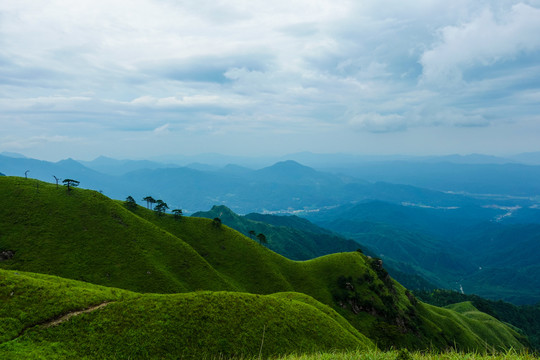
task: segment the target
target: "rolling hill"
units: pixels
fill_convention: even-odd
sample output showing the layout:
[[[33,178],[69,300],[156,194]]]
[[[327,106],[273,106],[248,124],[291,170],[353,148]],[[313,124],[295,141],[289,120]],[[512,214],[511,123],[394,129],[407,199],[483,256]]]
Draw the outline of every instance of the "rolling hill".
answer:
[[[308,260],[316,257],[339,252],[355,251],[359,249],[366,255],[375,256],[375,252],[363,243],[348,239],[329,230],[320,227],[303,218],[297,216],[277,215],[251,213],[244,216],[237,215],[227,207],[222,205],[213,207],[210,211],[194,213],[192,216],[212,219],[218,217],[226,225],[250,237],[249,231],[266,235],[268,248],[292,260]],[[385,264],[391,276],[407,288],[414,289],[430,290],[438,287],[418,275],[419,272],[409,265],[394,262]]]
[[[3,358],[124,358],[199,359],[206,355],[220,355],[226,357],[235,355],[256,356],[259,352],[264,331],[263,356],[297,352],[315,352],[339,349],[365,349],[374,347],[373,343],[355,329],[333,310],[303,294],[284,293],[262,296],[243,293],[221,292],[198,292],[164,295],[135,293],[46,275],[0,270],[0,295],[3,305],[0,309],[0,352]],[[91,310],[84,313],[73,313],[84,309]],[[67,314],[73,314],[71,318],[63,320]]]
[[[247,342],[260,335],[260,325],[270,327],[271,321],[286,321],[274,341],[288,341],[287,329],[301,329],[299,337],[305,338],[306,350],[312,345],[315,334],[309,335],[307,331],[327,326],[331,331],[342,332],[348,346],[369,345],[327,307],[330,307],[360,333],[381,347],[443,348],[454,347],[462,350],[485,349],[486,344],[498,349],[523,348],[522,337],[510,328],[490,318],[480,317],[473,311],[464,313],[438,308],[419,302],[404,288],[389,277],[380,260],[369,258],[358,252],[332,254],[306,261],[292,261],[273,252],[225,225],[217,226],[210,219],[162,216],[140,206],[129,212],[121,202],[112,200],[94,191],[64,188],[30,179],[3,176],[0,180],[0,250],[10,256],[0,262],[0,268],[12,271],[2,272],[2,284],[7,283],[7,274],[22,271],[54,275],[109,287],[105,293],[114,299],[130,290],[143,295],[125,295],[125,299],[74,319],[55,328],[33,329],[35,324],[60,314],[43,312],[47,319],[40,318],[30,321],[31,306],[15,319],[3,314],[2,327],[12,334],[32,325],[21,337],[3,344],[3,349],[18,352],[45,345],[44,352],[53,347],[83,355],[91,351],[104,351],[100,344],[110,344],[112,351],[122,353],[131,349],[128,344],[147,344],[152,338],[174,352],[174,340],[167,338],[169,331],[159,331],[193,319],[195,327],[208,320],[208,333],[199,345],[225,352],[237,331],[224,334],[210,324],[221,319],[237,320],[242,313],[255,314],[241,319],[253,320],[253,335]],[[304,322],[286,303],[298,301],[309,304],[309,310],[303,311],[314,322]],[[144,326],[135,322],[141,320],[158,320],[156,327],[148,326],[157,334],[150,336],[144,333]],[[18,307],[18,298],[10,298],[19,292],[2,289],[3,297]],[[325,323],[325,315],[332,314],[335,323]],[[227,341],[209,346],[210,342],[221,338]],[[186,309],[186,314],[202,314],[186,318],[180,309]],[[80,336],[83,329],[89,330],[82,342]],[[76,308],[95,304],[78,303]],[[55,279],[52,283],[62,284],[62,279]],[[261,315],[260,322],[250,319]],[[324,340],[316,339],[323,349]],[[200,294],[196,290],[215,291]],[[288,351],[287,345],[275,345]],[[230,346],[243,349],[242,345]]]
[[[251,231],[264,234],[268,242],[267,247],[272,250],[292,260],[308,260],[317,257],[338,252],[356,251],[360,246],[357,242],[343,238],[327,230],[321,228],[304,219],[294,216],[278,216],[254,214],[254,213],[243,216],[238,215],[228,208],[222,205],[213,207],[209,212],[196,212],[191,216],[213,219],[217,217],[226,225],[249,237]]]

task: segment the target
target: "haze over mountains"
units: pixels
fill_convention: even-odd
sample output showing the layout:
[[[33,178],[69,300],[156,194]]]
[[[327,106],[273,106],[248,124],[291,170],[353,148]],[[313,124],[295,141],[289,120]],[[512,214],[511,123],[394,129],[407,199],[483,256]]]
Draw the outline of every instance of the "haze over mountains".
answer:
[[[290,159],[256,169],[224,163],[219,167],[215,164],[192,163],[182,166],[143,160],[118,160],[102,157],[90,162],[79,162],[69,159],[54,163],[25,158],[0,155],[0,168],[5,174],[22,176],[26,170],[30,170],[29,176],[46,181],[53,181],[53,175],[62,178],[77,178],[84,187],[100,190],[111,197],[121,199],[131,195],[138,199],[149,194],[166,199],[175,206],[191,211],[205,210],[216,204],[222,204],[240,213],[270,211],[315,209],[370,199],[400,203],[407,202],[432,206],[461,206],[465,204],[531,207],[538,202],[540,191],[540,166],[511,163],[494,163],[474,164],[456,161],[456,157],[428,158],[413,158],[398,160],[357,161],[357,156],[319,155],[304,153],[296,155],[307,161],[320,157],[319,171]],[[476,196],[463,196],[471,193]],[[222,157],[215,161],[226,159]]]

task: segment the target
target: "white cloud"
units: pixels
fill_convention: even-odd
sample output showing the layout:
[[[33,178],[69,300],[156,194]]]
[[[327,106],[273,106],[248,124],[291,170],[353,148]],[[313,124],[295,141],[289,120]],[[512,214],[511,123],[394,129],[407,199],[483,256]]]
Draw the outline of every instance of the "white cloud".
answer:
[[[468,114],[460,110],[456,109],[449,108],[447,109],[443,109],[434,113],[430,116],[426,116],[426,120],[438,125],[450,125],[458,127],[480,127],[487,126],[490,124],[482,115],[476,114]]]
[[[362,114],[354,116],[349,123],[355,130],[365,131],[375,133],[380,133],[402,131],[407,128],[407,121],[405,117],[397,114],[391,114],[383,115],[376,113],[370,113],[366,114]]]
[[[476,66],[487,66],[507,60],[516,58],[520,53],[540,50],[540,9],[520,3],[513,6],[509,11],[496,14],[491,9],[485,9],[481,14],[470,21],[460,25],[443,27],[440,32],[441,41],[422,54],[420,61],[423,67],[423,81],[441,83],[445,81],[455,82],[460,81],[464,70]]]
[[[170,123],[169,125],[168,123],[154,129],[153,132],[154,134],[161,135],[170,133],[169,126],[170,128]]]
[[[171,134],[159,138],[165,146],[176,146],[172,139],[186,133],[215,136],[212,141],[218,149],[231,142],[237,149],[246,137],[256,138],[269,151],[287,151],[279,135],[287,134],[290,144],[309,144],[316,150],[319,139],[335,134],[326,144],[344,152],[346,145],[338,139],[352,136],[374,136],[386,132],[402,134],[422,129],[459,128],[475,127],[478,131],[509,119],[517,125],[540,114],[538,99],[540,71],[536,60],[540,50],[540,5],[539,1],[489,0],[426,0],[411,2],[393,0],[377,1],[327,0],[271,1],[218,0],[190,1],[162,0],[82,0],[74,2],[51,0],[44,6],[32,0],[5,0],[0,3],[0,131],[32,138],[47,133],[84,139],[95,146],[121,132],[117,146],[151,146],[151,142],[128,141],[156,131]]]

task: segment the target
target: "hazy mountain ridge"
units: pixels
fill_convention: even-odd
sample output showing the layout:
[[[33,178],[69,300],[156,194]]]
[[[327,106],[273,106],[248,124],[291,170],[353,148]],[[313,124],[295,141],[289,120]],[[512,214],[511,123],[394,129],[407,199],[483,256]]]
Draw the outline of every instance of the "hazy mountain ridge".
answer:
[[[129,172],[144,169],[152,169],[172,167],[179,167],[178,165],[172,164],[168,164],[147,160],[119,160],[103,156],[101,156],[91,161],[78,161],[85,166],[99,172],[115,176],[119,176]]]
[[[469,163],[435,162],[396,161],[392,162],[361,163],[348,167],[335,167],[332,172],[337,172],[371,181],[382,181],[405,184],[446,192],[450,191],[474,194],[499,194],[525,197],[537,197],[540,193],[540,185],[537,180],[540,176],[540,166],[515,163]]]
[[[90,169],[70,159],[55,163],[44,162],[30,159],[17,159],[0,156],[0,168],[8,175],[24,175],[26,170],[30,170],[28,176],[46,181],[52,181],[53,175],[62,178],[72,178],[81,181],[81,187],[99,190],[114,198],[123,199],[129,195],[139,199],[151,195],[155,198],[167,199],[168,203],[177,208],[182,208],[188,212],[209,208],[216,204],[224,204],[239,213],[290,210],[317,209],[355,201],[374,199],[400,203],[404,201],[413,203],[444,204],[451,206],[484,202],[459,195],[450,194],[403,185],[384,183],[371,183],[351,177],[320,172],[292,161],[281,162],[269,167],[258,170],[243,169],[234,171],[229,167],[216,171],[202,171],[184,167],[148,169],[141,169],[118,176],[106,175]]]

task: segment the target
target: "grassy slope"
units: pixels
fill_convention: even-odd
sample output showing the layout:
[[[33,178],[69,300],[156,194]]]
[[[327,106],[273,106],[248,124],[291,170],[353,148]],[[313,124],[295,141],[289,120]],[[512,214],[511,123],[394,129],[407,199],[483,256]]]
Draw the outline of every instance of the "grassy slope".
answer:
[[[371,260],[359,253],[337,253],[302,262],[294,262],[279,255],[225,226],[216,229],[209,220],[201,218],[184,218],[178,221],[169,216],[159,218],[148,212],[138,210],[139,214],[187,242],[215,268],[243,291],[264,294],[285,291],[293,291],[307,294],[325,304],[331,306],[363,333],[383,347],[401,345],[420,348],[432,346],[444,348],[454,345],[463,350],[484,348],[486,344],[500,345],[499,332],[504,334],[505,347],[523,348],[522,344],[517,340],[520,336],[505,326],[482,321],[445,309],[440,309],[419,303],[414,305],[406,295],[406,290],[392,280],[386,281],[373,269]],[[353,280],[354,291],[344,290],[339,284],[339,277]],[[356,316],[352,311],[352,304],[368,304]],[[489,327],[494,327],[497,336],[490,335]],[[400,327],[401,320],[410,324]],[[337,304],[336,298],[340,299],[342,307]],[[473,333],[472,329],[482,334]]]
[[[177,238],[141,218],[134,216],[119,203],[113,201],[97,192],[79,189],[72,190],[68,195],[66,188],[33,180],[14,177],[1,177],[0,182],[0,250],[13,250],[16,255],[12,260],[1,262],[0,267],[4,268],[51,274],[93,283],[138,291],[168,293],[190,291],[199,289],[220,290],[229,290],[233,289],[206,261],[189,246]]]
[[[203,217],[212,219],[216,217],[220,218],[224,224],[249,237],[249,230],[264,234],[268,242],[267,247],[276,252],[283,255],[292,260],[305,260],[342,251],[355,251],[361,246],[354,241],[340,237],[327,230],[320,228],[306,220],[292,216],[277,216],[254,214],[243,216],[237,215],[225,206],[214,206],[210,211],[194,213],[193,217]]]
[[[354,241],[346,239],[330,231],[317,226],[305,219],[294,216],[288,216],[266,215],[253,213],[243,216],[237,215],[225,206],[213,206],[209,212],[197,212],[191,216],[198,217],[212,218],[219,217],[224,224],[248,236],[250,230],[265,234],[268,241],[267,247],[289,259],[298,260],[305,260],[333,253],[355,251],[360,247],[365,254],[369,255],[373,254],[370,250]],[[435,289],[436,287],[417,275],[411,273],[417,272],[408,264],[398,264],[403,270],[390,266],[388,261],[385,266],[395,279],[408,288],[413,289]]]
[[[263,354],[268,356],[298,351],[305,352],[327,351],[334,349],[371,349],[374,345],[332,310],[307,296],[299,294],[279,294],[264,296],[242,293],[220,292],[196,292],[184,294],[140,294],[118,289],[103,287],[46,275],[0,270],[0,298],[4,306],[0,310],[0,354],[9,358],[29,358],[42,356],[48,358],[81,358],[87,356],[131,358],[200,358],[205,354],[244,355],[253,356],[258,354],[263,332],[265,332]],[[75,316],[60,325],[49,328],[39,325],[69,311],[85,308],[105,301],[111,301],[106,307],[92,312]]]
[[[180,292],[198,290],[231,290],[261,294],[292,291],[304,293],[333,308],[347,319],[356,329],[372,338],[381,346],[446,347],[454,344],[454,338],[445,336],[445,332],[455,326],[456,319],[467,323],[470,319],[449,310],[442,314],[407,297],[404,289],[374,267],[374,262],[359,253],[340,253],[302,262],[294,262],[279,255],[225,226],[216,229],[208,219],[196,218],[184,218],[179,221],[170,216],[157,217],[153,212],[140,207],[133,213],[126,210],[120,202],[115,202],[95,192],[77,189],[68,195],[65,188],[56,189],[54,185],[42,183],[36,189],[36,181],[19,178],[1,178],[0,183],[0,230],[0,250],[15,250],[15,258],[0,263],[0,267],[45,273],[143,292]],[[470,335],[456,345],[464,349],[484,347],[484,343]],[[483,339],[494,345],[501,345],[497,337]],[[517,340],[503,345],[521,347]],[[353,285],[354,290],[344,288],[347,281]],[[507,331],[503,324],[497,331]]]
[[[488,300],[475,295],[469,295],[447,290],[437,290],[430,292],[414,292],[421,300],[436,306],[445,306],[461,302],[470,301],[477,309],[494,317],[503,322],[511,324],[522,330],[528,336],[531,346],[537,350],[540,350],[540,304],[535,306],[525,305],[519,306],[501,301]]]
[[[522,339],[521,341],[526,342],[525,338],[509,327],[504,325],[494,318],[477,310],[471,304],[465,311],[462,307],[450,308],[440,308],[426,304],[422,304],[422,308],[419,312],[420,316],[424,317],[426,320],[425,324],[430,327],[430,332],[439,332],[442,337],[448,340],[452,339],[457,344],[456,349],[464,351],[473,351],[478,349],[499,351],[511,349],[523,349],[523,345],[516,339]],[[501,346],[496,344],[506,344],[506,346]]]

